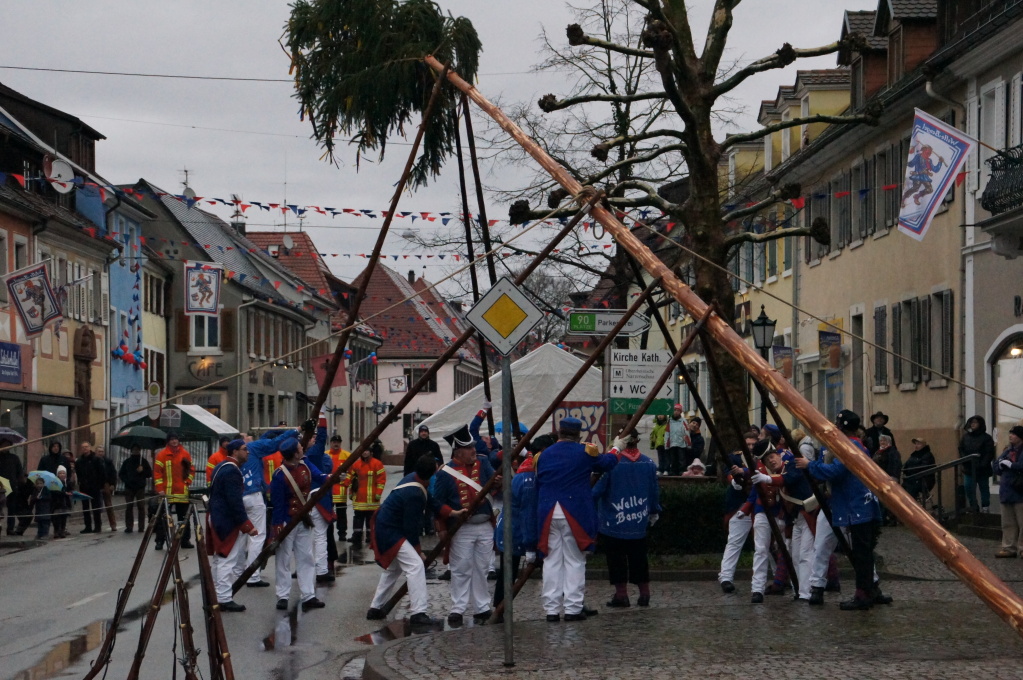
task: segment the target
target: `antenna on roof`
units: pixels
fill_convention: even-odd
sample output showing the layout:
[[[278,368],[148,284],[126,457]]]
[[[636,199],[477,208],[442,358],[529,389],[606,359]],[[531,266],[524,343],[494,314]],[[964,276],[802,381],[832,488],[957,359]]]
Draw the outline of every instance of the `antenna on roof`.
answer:
[[[182,171],[184,174],[184,180],[182,183],[183,187],[187,190],[189,187],[189,171],[186,166]]]
[[[230,225],[240,234],[244,235],[246,232],[246,227],[245,216],[240,207],[241,201],[239,194],[231,194],[232,202],[234,205],[234,211],[231,217]]]

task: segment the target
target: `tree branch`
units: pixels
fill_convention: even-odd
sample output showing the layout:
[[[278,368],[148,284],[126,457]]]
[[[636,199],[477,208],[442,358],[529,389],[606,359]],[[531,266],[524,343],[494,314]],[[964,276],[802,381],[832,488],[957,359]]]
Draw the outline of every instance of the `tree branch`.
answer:
[[[871,125],[878,125],[878,112],[870,111],[865,113],[846,116],[817,114],[774,123],[754,132],[729,136],[722,144],[722,151],[739,144],[760,139],[778,131],[806,124],[818,123],[839,124],[854,124],[865,123]]]
[[[600,172],[589,177],[585,181],[581,181],[582,184],[592,184],[609,176],[623,167],[648,162],[668,153],[675,152],[685,153],[688,150],[686,144],[673,144],[658,147],[649,153],[637,156],[632,156],[609,166]]]
[[[610,149],[620,146],[659,137],[664,137],[668,136],[683,139],[683,133],[677,130],[667,129],[659,129],[627,135],[623,135],[610,139],[604,141],[594,146],[591,151],[591,155],[599,160],[606,161]]]
[[[604,275],[604,270],[592,268],[580,261],[565,258],[553,253],[548,255],[548,260],[580,269],[594,275],[600,277]],[[518,247],[514,245],[501,243],[503,247],[517,254],[523,254],[535,257],[539,254],[538,251],[534,251]],[[594,256],[601,257],[606,259],[603,253],[593,251],[576,255],[580,258],[584,256]]]
[[[721,219],[724,224],[756,213],[779,202],[783,193],[780,189],[773,192],[766,198],[753,204],[732,211],[723,215]]]
[[[751,76],[764,71],[786,67],[797,59],[826,55],[836,52],[845,45],[845,41],[838,41],[821,47],[797,49],[786,43],[773,54],[753,62],[735,73],[723,81],[715,85],[711,92],[712,97],[716,98],[732,90]]]
[[[704,78],[709,82],[715,78],[733,21],[731,0],[716,0],[714,9],[712,13],[704,48],[701,59]]]
[[[765,243],[783,238],[794,236],[813,236],[812,229],[807,227],[791,227],[758,234],[746,231],[740,232],[724,238],[724,246],[729,249],[739,244],[746,242],[757,244]]]
[[[631,179],[620,182],[614,186],[610,193],[617,189],[631,189],[640,191],[646,194],[651,206],[659,208],[663,213],[668,214],[674,212],[677,206],[665,200],[657,194],[655,189],[646,183],[635,179]],[[616,200],[612,199],[613,204],[618,204]]]
[[[586,35],[579,24],[570,24],[566,31],[568,39],[570,45],[575,46],[586,45],[635,57],[652,59],[656,56],[653,51],[637,49]]]
[[[601,102],[624,103],[657,99],[663,99],[667,97],[666,92],[653,92],[649,93],[640,93],[628,95],[586,95],[565,99],[559,102],[553,94],[548,94],[538,100],[538,107],[546,113],[568,108],[581,103]]]

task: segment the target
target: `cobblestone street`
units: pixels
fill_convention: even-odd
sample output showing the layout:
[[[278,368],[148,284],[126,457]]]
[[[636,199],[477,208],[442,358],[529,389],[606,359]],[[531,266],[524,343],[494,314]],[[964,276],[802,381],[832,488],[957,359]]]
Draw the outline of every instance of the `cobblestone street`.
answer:
[[[750,604],[748,578],[738,578],[736,594],[724,595],[714,581],[653,582],[651,609],[611,610],[604,606],[612,591],[604,581],[588,581],[587,604],[600,609],[600,615],[585,622],[549,624],[542,620],[538,580],[530,581],[516,600],[515,668],[503,668],[503,627],[466,625],[462,630],[411,637],[373,650],[366,661],[366,678],[432,678],[539,677],[541,673],[573,678],[737,677],[780,678],[964,678],[1017,678],[1023,642],[904,528],[886,529],[878,548],[885,590],[895,598],[895,604],[865,612],[841,612],[836,604],[850,594],[828,594],[825,607],[813,609],[786,596],[768,597],[764,605]],[[994,560],[995,542],[966,538],[962,542],[1018,592],[1023,592],[1023,560]],[[430,583],[431,615],[443,618],[449,605],[447,582]]]

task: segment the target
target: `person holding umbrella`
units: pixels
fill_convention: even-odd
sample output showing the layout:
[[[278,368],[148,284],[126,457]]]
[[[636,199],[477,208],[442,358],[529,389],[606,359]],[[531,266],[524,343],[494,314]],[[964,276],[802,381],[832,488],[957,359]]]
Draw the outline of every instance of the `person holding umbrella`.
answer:
[[[224,446],[227,457],[215,467],[210,478],[209,507],[206,519],[208,537],[207,552],[211,557],[212,569],[215,580],[218,605],[222,612],[245,612],[245,606],[234,602],[232,586],[235,576],[235,566],[246,558],[246,542],[238,539],[242,533],[256,537],[257,530],[248,517],[242,499],[244,486],[240,467],[249,457],[244,439],[234,439]]]
[[[154,475],[154,484],[157,495],[165,496],[171,509],[176,513],[179,523],[185,520],[189,506],[189,488],[194,478],[192,461],[189,453],[181,444],[177,434],[171,431],[167,436],[167,446],[157,454]],[[156,530],[156,550],[162,550],[164,543],[168,540],[166,522],[158,522]],[[186,524],[182,537],[181,548],[195,548],[190,541],[190,529]]]
[[[137,507],[139,517],[139,531],[143,532],[145,528],[146,506],[146,491],[147,480],[153,476],[152,469],[149,463],[141,454],[141,446],[136,444],[131,447],[129,456],[123,461],[119,471],[119,477],[124,485],[126,506],[125,515],[125,533],[132,533],[134,529],[134,512]]]

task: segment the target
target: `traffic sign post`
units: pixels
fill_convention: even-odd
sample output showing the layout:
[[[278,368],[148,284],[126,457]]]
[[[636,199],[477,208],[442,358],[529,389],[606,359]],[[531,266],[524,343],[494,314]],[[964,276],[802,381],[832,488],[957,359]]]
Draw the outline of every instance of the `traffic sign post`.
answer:
[[[605,335],[613,328],[624,315],[624,310],[570,309],[568,314],[569,326],[569,333],[576,335]],[[651,325],[649,317],[637,312],[630,319],[619,335],[629,337],[637,335],[649,329]]]
[[[672,357],[668,350],[637,350],[609,349],[606,373],[608,377],[609,409],[612,414],[630,414],[635,412],[654,387]],[[669,415],[672,410],[672,389],[670,383],[665,383],[647,411],[651,415]]]
[[[543,317],[543,313],[515,285],[509,278],[505,277],[500,280],[484,295],[473,306],[466,315],[466,320],[483,335],[486,340],[502,355],[507,356],[518,343],[525,339],[529,333]]]

